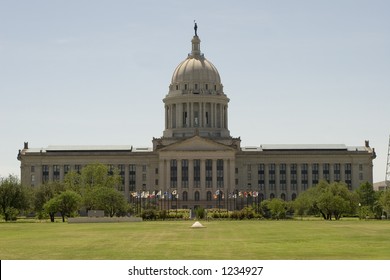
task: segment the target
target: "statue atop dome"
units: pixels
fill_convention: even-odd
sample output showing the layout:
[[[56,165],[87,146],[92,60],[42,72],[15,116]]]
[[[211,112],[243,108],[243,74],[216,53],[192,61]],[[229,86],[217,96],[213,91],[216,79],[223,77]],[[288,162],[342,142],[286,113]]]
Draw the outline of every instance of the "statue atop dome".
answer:
[[[194,19],[194,24],[195,36],[199,36],[197,34],[197,29],[198,29],[196,21]]]

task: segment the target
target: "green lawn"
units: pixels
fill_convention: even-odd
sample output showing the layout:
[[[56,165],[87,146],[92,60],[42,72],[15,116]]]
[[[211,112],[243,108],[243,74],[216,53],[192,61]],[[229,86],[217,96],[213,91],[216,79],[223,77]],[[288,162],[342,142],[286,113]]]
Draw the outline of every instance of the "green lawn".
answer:
[[[76,224],[60,223],[0,223],[0,259],[12,260],[17,259],[55,260],[68,259],[100,259],[107,260],[130,259],[185,259],[189,260],[216,259],[267,259],[271,260],[292,259],[335,260],[364,259],[390,259],[390,221],[366,221],[352,220],[330,221],[308,221],[293,220],[289,221],[218,221],[202,222],[207,228],[196,229],[190,228],[194,221],[167,221],[127,223]]]

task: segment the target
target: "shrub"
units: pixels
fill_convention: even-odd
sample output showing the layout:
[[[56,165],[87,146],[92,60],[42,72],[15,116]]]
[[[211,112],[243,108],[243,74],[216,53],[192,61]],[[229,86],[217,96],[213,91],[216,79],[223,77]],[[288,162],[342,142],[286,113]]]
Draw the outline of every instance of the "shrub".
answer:
[[[204,208],[200,207],[196,209],[195,210],[196,218],[199,219],[204,219],[206,215],[205,210]]]

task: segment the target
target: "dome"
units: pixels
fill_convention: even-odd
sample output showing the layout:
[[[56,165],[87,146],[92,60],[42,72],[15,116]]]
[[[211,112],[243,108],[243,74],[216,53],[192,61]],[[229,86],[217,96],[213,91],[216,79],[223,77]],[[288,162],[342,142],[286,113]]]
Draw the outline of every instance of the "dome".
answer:
[[[219,85],[221,82],[219,73],[215,66],[203,56],[197,57],[193,57],[189,56],[189,57],[178,65],[175,70],[173,74],[171,84],[192,83],[207,83],[211,85]]]
[[[191,41],[192,43],[192,51],[185,60],[180,63],[176,68],[172,76],[170,88],[171,92],[177,90],[196,90],[194,91],[201,90],[205,92],[209,91],[214,90],[214,92],[222,92],[222,86],[220,76],[215,66],[208,60],[204,56],[200,51],[200,39],[196,34]]]

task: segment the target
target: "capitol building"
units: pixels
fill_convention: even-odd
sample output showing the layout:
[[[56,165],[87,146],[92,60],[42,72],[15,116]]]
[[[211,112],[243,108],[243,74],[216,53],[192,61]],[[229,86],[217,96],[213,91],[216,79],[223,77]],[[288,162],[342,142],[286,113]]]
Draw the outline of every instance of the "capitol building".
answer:
[[[321,180],[346,182],[350,190],[355,190],[364,182],[373,183],[373,160],[375,156],[375,151],[366,140],[362,146],[347,146],[343,144],[299,144],[289,145],[271,144],[247,147],[242,147],[240,137],[232,137],[229,130],[228,107],[230,100],[225,93],[218,70],[201,52],[201,41],[196,28],[191,43],[191,52],[174,70],[167,94],[163,99],[165,126],[161,137],[152,139],[152,148],[136,148],[131,145],[115,146],[49,146],[45,148],[32,148],[25,142],[17,157],[21,163],[21,184],[34,187],[55,180],[62,181],[69,171],[79,171],[86,165],[92,163],[103,163],[113,169],[117,167],[123,183],[118,188],[130,202],[135,195],[146,193],[155,195],[174,194],[175,203],[167,204],[163,207],[176,208],[216,207],[217,199],[220,206],[231,209],[243,207],[229,202],[231,198],[246,197],[259,201],[266,199],[278,198],[288,201],[293,200],[302,192],[315,185]]]

